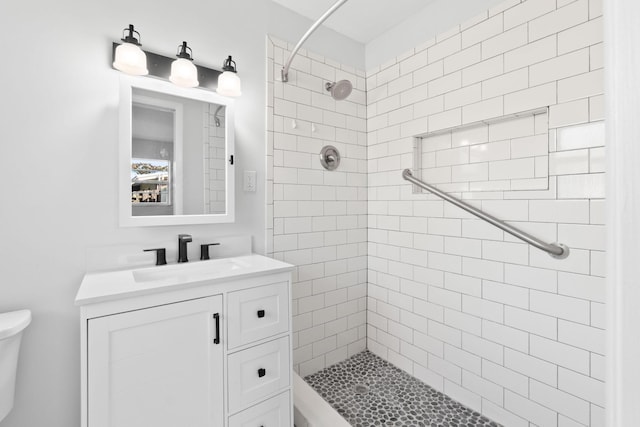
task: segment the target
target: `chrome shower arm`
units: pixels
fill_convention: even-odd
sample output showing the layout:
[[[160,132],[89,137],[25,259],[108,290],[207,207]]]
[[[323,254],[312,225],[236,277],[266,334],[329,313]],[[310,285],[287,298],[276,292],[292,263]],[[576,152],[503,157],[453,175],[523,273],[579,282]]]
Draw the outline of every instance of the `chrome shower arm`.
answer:
[[[315,30],[330,16],[340,7],[349,0],[338,0],[335,4],[322,15],[309,29],[302,37],[298,43],[297,43],[285,65],[281,71],[281,77],[283,82],[288,82],[288,73],[292,62],[295,56],[304,43]]]

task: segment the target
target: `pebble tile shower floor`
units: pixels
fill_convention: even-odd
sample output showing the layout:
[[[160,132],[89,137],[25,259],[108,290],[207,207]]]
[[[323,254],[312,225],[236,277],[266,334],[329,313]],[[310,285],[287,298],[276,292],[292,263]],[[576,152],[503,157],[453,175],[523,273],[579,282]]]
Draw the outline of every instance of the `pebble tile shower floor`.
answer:
[[[433,426],[444,427],[499,427],[500,425],[469,409],[411,376],[368,351],[363,351],[342,362],[306,377],[305,381],[312,387],[343,417],[354,427],[386,426],[421,427]]]

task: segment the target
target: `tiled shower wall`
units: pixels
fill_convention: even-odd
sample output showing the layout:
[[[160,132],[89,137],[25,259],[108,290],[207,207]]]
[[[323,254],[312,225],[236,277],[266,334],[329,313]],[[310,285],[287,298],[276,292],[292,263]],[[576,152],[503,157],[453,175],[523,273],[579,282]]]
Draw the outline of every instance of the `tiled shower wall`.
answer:
[[[370,350],[468,406],[509,427],[604,426],[604,292],[604,146],[601,0],[510,0],[367,73],[368,214],[369,218],[367,344]],[[570,257],[559,261],[429,194],[413,194],[411,185],[401,178],[402,169],[413,167],[413,138],[471,123],[549,106],[548,189],[525,191],[459,191],[456,196],[549,242],[559,241],[571,247]]]
[[[294,367],[303,376],[338,362],[364,349],[366,344],[367,193],[365,77],[364,72],[349,68],[307,51],[300,51],[293,62],[287,83],[280,82],[280,71],[293,46],[274,39],[268,39],[267,112],[267,244],[269,255],[296,265],[293,280],[293,329]],[[348,78],[355,88],[348,100],[335,102],[325,88],[325,83]],[[323,169],[318,159],[323,145],[334,145],[342,155],[340,167],[333,172]]]

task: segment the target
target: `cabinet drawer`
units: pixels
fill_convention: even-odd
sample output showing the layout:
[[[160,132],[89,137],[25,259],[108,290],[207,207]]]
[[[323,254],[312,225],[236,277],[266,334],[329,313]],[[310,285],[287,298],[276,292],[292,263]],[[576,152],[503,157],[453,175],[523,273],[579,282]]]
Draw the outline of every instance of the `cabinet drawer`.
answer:
[[[291,406],[289,392],[285,392],[264,402],[249,408],[229,418],[229,427],[288,427],[292,425],[291,420]]]
[[[246,406],[281,390],[290,385],[291,367],[289,349],[289,337],[282,338],[253,347],[228,356],[228,392],[229,411],[233,413],[246,407]]]
[[[230,349],[281,333],[286,332],[289,327],[289,306],[288,283],[283,282],[271,285],[243,290],[230,293],[228,297],[228,348]]]

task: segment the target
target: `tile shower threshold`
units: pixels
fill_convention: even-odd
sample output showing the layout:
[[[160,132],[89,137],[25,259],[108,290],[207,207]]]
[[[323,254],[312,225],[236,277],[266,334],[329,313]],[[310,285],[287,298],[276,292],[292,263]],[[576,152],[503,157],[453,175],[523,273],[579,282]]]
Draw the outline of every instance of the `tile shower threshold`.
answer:
[[[309,376],[305,377],[305,381],[318,393],[344,418],[354,427],[385,426],[412,426],[472,427],[477,426],[500,427],[500,425],[448,397],[370,352],[366,350],[348,359]]]

